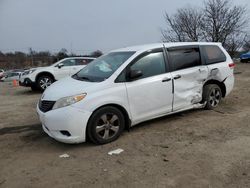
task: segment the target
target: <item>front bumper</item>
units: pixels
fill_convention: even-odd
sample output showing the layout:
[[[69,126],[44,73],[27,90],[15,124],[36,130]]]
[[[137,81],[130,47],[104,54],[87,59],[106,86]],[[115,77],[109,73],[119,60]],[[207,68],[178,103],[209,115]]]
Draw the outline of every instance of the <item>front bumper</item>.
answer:
[[[72,144],[77,143],[85,142],[86,140],[86,129],[88,120],[91,115],[91,112],[81,111],[83,110],[70,106],[62,108],[61,108],[44,113],[40,110],[38,106],[37,107],[37,112],[40,120],[42,124],[43,130],[51,137],[60,142]],[[71,134],[70,135],[66,135],[62,133],[62,131],[66,131]]]
[[[30,80],[32,79],[26,78],[20,78],[19,83],[20,86],[29,87],[35,86],[37,84],[34,82]]]

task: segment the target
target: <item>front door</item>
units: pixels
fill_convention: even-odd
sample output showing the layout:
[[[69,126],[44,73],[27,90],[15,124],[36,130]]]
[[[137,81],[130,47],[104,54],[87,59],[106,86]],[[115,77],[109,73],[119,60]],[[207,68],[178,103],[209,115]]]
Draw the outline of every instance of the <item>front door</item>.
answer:
[[[201,58],[199,50],[199,47],[187,47],[180,49],[168,50],[168,54],[170,61],[172,69],[172,74],[174,86],[174,94],[173,111],[183,110],[190,108],[194,105],[202,101],[203,84],[208,79],[209,74],[207,66],[202,64]]]
[[[171,74],[166,72],[166,64],[164,58],[163,52],[161,50],[157,52],[153,52],[146,54],[133,63],[132,64],[129,69],[132,70],[141,70],[143,75],[135,80],[130,81],[126,83],[127,93],[131,112],[133,121],[136,123],[159,116],[160,116],[172,111],[172,103],[173,99],[172,86],[172,81]]]
[[[56,80],[58,80],[71,75],[72,67],[75,66],[76,61],[74,60],[76,59],[66,59],[63,61],[59,63],[64,65],[61,67],[55,66],[54,69],[54,75]]]

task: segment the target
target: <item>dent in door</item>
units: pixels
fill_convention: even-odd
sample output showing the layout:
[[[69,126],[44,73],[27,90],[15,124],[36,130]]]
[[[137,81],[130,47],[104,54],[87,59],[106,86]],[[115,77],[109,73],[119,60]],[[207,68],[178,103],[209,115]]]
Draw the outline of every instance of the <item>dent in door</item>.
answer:
[[[224,75],[227,75],[224,70],[224,74],[222,69],[221,71],[219,68],[212,68],[210,71],[210,72],[208,80],[217,80],[221,82],[225,80],[225,79],[228,77]]]
[[[183,101],[183,104],[179,104],[176,108],[175,110],[179,110],[177,109],[179,108],[186,107],[190,105],[196,104],[202,101],[202,95],[203,85],[207,79],[208,77],[208,73],[207,68],[203,67],[205,68],[195,69],[197,70],[192,69],[181,71],[181,77],[180,81],[176,80],[174,81],[179,83],[175,84],[174,87],[175,96],[175,100],[178,104],[178,101]]]

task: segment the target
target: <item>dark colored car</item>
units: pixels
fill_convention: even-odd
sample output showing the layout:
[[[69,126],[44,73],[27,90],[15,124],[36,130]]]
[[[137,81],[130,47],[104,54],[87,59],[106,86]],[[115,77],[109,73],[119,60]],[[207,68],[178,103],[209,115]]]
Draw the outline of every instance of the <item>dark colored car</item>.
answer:
[[[240,56],[240,59],[243,64],[245,62],[246,63],[250,61],[250,52],[247,53],[243,54]]]

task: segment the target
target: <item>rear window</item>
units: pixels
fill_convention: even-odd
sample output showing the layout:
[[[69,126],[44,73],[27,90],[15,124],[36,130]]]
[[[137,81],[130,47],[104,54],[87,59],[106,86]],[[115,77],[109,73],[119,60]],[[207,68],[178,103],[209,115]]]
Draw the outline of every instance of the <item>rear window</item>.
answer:
[[[226,57],[222,50],[217,46],[202,46],[203,51],[206,62],[207,65],[221,62],[225,62],[226,61]]]
[[[92,61],[94,60],[92,59],[76,59],[76,65],[86,65]]]
[[[170,50],[169,52],[169,56],[173,69],[173,71],[175,71],[179,70],[193,67],[201,65],[201,60],[199,50],[198,48],[188,48],[186,49]]]

